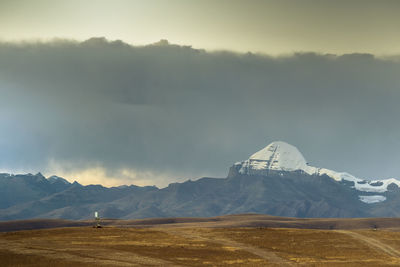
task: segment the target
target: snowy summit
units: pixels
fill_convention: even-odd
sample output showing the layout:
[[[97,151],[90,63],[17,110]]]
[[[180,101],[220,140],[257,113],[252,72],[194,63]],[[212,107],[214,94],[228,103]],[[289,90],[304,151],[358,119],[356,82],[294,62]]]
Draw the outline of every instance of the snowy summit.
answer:
[[[259,169],[282,170],[286,171],[303,170],[307,168],[307,163],[303,156],[296,147],[281,141],[277,141],[270,144],[266,147],[250,156],[248,160],[249,165],[254,169]]]
[[[287,172],[296,171],[301,171],[307,174],[321,176],[326,175],[339,182],[344,181],[349,181],[354,183],[353,189],[354,188],[359,191],[366,192],[382,193],[387,191],[389,185],[394,184],[400,187],[400,181],[394,178],[382,180],[374,180],[374,181],[357,178],[349,173],[343,172],[337,172],[332,170],[310,166],[297,148],[285,142],[280,141],[276,141],[250,156],[250,158],[242,162],[235,163],[234,166],[240,174],[249,175],[268,175],[270,171],[283,171]],[[387,198],[382,197],[379,195],[374,195],[372,201],[371,196],[360,196],[360,201],[367,203],[373,203],[383,201]]]
[[[273,142],[264,148],[250,156],[248,160],[241,162],[236,163],[235,165],[240,167],[239,173],[252,175],[253,174],[258,174],[263,175],[267,174],[270,170],[277,171],[301,171],[305,172],[309,174],[314,174],[318,172],[318,168],[312,167],[307,165],[307,162],[303,156],[297,148],[287,143],[281,141]]]

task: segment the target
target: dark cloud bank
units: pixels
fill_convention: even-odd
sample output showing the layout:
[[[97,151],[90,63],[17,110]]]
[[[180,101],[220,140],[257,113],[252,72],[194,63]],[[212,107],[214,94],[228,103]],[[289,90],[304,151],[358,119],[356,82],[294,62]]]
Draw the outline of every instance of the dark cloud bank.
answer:
[[[162,43],[141,47],[134,47],[119,41],[111,42],[101,38],[94,38],[84,42],[60,41],[45,43],[0,43],[0,169],[32,168],[45,171],[49,161],[55,161],[68,168],[88,168],[99,163],[111,172],[123,168],[159,171],[178,175],[187,174],[193,177],[202,174],[224,177],[231,163],[244,159],[273,140],[282,140],[297,146],[313,165],[349,172],[365,178],[400,176],[400,104],[400,62],[389,58],[383,60],[367,54],[353,54],[338,56],[307,53],[281,57],[223,52],[210,52]]]

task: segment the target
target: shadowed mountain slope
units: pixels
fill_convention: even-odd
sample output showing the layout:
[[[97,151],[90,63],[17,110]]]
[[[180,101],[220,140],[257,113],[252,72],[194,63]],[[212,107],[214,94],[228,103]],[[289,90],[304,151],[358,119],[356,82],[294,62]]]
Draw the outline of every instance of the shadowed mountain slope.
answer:
[[[100,185],[83,186],[76,182],[72,184],[61,178],[53,176],[47,179],[40,174],[14,175],[0,174],[0,220],[12,220],[36,218],[73,219],[87,219],[93,216],[94,211],[98,211],[102,217],[125,219],[168,217],[207,217],[231,214],[254,213],[305,218],[323,217],[327,218],[342,217],[394,217],[400,215],[400,196],[399,181],[395,179],[368,181],[353,176],[347,173],[309,166],[305,159],[295,147],[283,142],[274,142],[252,155],[248,160],[236,163],[231,167],[227,178],[203,178],[196,180],[170,184],[167,188],[128,186],[107,188]]]

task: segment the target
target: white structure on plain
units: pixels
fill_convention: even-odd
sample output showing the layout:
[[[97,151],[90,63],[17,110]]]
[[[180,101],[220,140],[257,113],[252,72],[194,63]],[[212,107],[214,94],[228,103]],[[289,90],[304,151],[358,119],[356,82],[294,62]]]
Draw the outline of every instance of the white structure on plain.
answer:
[[[97,211],[96,210],[94,214],[95,216],[95,223],[94,228],[101,228],[100,222],[100,218]]]

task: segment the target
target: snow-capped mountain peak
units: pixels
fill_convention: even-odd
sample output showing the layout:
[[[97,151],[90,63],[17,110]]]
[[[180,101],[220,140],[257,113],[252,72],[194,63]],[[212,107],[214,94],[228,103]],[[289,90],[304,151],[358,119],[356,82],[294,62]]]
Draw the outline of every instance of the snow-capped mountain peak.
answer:
[[[270,144],[261,150],[257,152],[250,156],[249,160],[251,163],[253,168],[258,169],[284,170],[290,171],[293,170],[302,170],[306,169],[307,165],[306,161],[303,156],[296,147],[281,141],[277,141]]]
[[[387,191],[389,185],[394,184],[400,187],[400,181],[394,178],[382,180],[367,180],[358,178],[346,172],[337,172],[332,170],[310,166],[297,148],[287,143],[280,141],[276,141],[250,156],[250,158],[242,162],[235,163],[233,167],[239,174],[250,175],[262,175],[267,176],[272,172],[278,172],[282,171],[286,172],[297,171],[303,172],[309,175],[314,175],[319,176],[326,175],[339,182],[344,181],[349,181],[355,183],[352,187],[359,191],[366,192],[383,193]],[[383,201],[387,198],[377,196],[371,201],[368,196],[360,196],[360,200],[366,203],[371,203]]]
[[[267,146],[259,151],[250,156],[248,160],[241,162],[236,163],[235,165],[240,167],[239,173],[244,174],[264,174],[270,171],[295,171],[300,170],[305,172],[311,174],[316,172],[316,168],[308,166],[306,160],[297,148],[285,142],[280,141],[276,141],[271,143]]]

